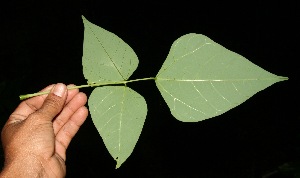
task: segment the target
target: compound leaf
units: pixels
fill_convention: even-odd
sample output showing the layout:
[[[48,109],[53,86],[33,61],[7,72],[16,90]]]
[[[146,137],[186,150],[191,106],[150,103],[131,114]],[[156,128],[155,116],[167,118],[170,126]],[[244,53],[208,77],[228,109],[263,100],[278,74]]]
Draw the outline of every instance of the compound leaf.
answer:
[[[142,130],[144,122],[146,118],[147,112],[147,106],[145,101],[143,97],[133,90],[125,86],[107,86],[103,87],[98,87],[94,89],[90,96],[88,101],[89,109],[93,122],[103,140],[106,147],[111,155],[117,162],[116,168],[119,168],[124,161],[129,157],[133,150],[137,142]]]
[[[275,83],[284,80],[288,78],[275,75],[267,71],[252,63],[242,56],[227,49],[203,35],[191,33],[184,35],[175,41],[172,45],[168,56],[156,77],[156,84],[160,92],[170,109],[173,116],[177,119],[184,122],[195,122],[210,118],[221,114],[237,106],[245,101],[256,93],[270,86]]]
[[[85,29],[84,32],[83,55],[82,59],[83,71],[84,76],[88,81],[88,83],[99,83],[104,82],[123,81],[128,79],[136,69],[138,65],[138,58],[132,48],[120,38],[114,34],[90,22],[83,16],[82,17]]]

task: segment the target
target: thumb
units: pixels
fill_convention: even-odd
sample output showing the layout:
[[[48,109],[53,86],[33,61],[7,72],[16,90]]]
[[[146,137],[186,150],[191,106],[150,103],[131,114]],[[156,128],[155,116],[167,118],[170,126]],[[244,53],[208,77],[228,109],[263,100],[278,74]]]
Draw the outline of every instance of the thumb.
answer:
[[[61,111],[64,106],[67,96],[67,89],[66,85],[62,84],[63,83],[59,83],[55,85],[54,86],[49,93],[40,109],[38,111],[39,115],[40,113],[44,121],[44,117],[47,121],[52,121],[55,116]]]

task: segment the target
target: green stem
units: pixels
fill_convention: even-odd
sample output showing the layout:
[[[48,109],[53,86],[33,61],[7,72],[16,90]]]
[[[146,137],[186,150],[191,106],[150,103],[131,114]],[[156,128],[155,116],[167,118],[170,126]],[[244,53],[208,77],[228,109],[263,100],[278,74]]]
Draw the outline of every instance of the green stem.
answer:
[[[110,82],[102,83],[93,83],[85,85],[76,86],[68,87],[68,90],[83,88],[90,87],[95,87],[100,86],[111,85],[124,84],[124,85],[128,83],[133,82],[147,80],[154,80],[157,78],[151,77],[150,78],[134,79],[135,80],[123,81]],[[21,101],[22,100],[27,99],[32,97],[37,96],[48,94],[51,92],[49,91],[42,91],[44,92],[39,92],[31,94],[20,95],[19,97]]]

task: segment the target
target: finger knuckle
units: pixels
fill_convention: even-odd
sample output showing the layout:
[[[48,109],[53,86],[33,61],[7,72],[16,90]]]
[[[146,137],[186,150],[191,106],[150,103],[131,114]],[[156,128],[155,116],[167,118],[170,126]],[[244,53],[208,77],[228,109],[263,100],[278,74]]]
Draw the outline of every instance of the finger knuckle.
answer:
[[[61,99],[59,97],[51,96],[52,97],[48,97],[45,101],[44,105],[48,107],[50,107],[56,109],[61,109],[62,103]]]

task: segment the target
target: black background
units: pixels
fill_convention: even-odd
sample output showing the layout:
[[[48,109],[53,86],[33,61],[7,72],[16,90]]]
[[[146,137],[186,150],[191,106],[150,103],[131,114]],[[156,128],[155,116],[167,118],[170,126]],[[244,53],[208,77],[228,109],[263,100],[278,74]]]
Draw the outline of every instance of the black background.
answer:
[[[300,162],[299,86],[299,32],[296,27],[300,20],[298,4],[280,3],[262,3],[258,1],[247,3],[211,2],[209,5],[206,1],[171,3],[127,3],[114,2],[110,4],[103,1],[33,1],[23,0],[1,5],[0,40],[0,118],[1,128],[11,113],[19,103],[18,95],[36,92],[48,85],[59,82],[79,85],[86,84],[82,71],[81,59],[84,30],[81,15],[85,16],[88,20],[117,35],[132,47],[139,58],[139,66],[130,79],[155,77],[166,57],[173,42],[182,35],[189,33],[203,34],[230,50],[240,54],[264,69],[278,75],[290,77],[288,81],[280,82],[256,94],[244,103],[220,116],[196,123],[184,123],[174,119],[153,81],[130,82],[129,86],[144,97],[148,106],[147,118],[138,142],[132,154],[119,169],[115,169],[115,162],[109,154],[89,116],[71,143],[67,151],[67,177],[200,177],[211,178],[220,177],[225,178],[288,177],[297,177]],[[80,89],[89,96],[93,88]],[[3,161],[3,151],[0,155],[2,167]]]

